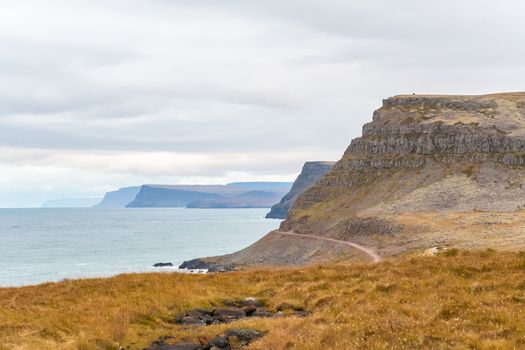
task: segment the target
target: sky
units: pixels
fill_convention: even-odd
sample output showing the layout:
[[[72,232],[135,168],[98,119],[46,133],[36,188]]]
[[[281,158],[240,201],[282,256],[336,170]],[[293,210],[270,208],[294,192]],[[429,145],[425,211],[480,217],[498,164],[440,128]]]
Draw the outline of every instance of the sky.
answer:
[[[361,0],[191,0],[0,0],[0,207],[36,207],[46,200],[73,197],[97,197],[115,188],[146,183],[226,183],[232,181],[293,181],[305,160],[338,160],[352,139],[359,136],[363,124],[371,120],[373,110],[380,108],[382,98],[405,93],[472,94],[525,90],[525,2],[516,0],[485,1],[481,0]]]

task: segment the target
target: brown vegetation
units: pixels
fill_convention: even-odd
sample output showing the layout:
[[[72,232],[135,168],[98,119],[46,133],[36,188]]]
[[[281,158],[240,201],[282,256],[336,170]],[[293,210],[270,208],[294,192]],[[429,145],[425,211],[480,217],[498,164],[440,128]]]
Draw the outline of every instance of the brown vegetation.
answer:
[[[156,274],[121,275],[113,278],[70,281],[20,288],[0,289],[0,349],[117,349],[121,346],[141,349],[162,335],[172,335],[177,340],[195,340],[197,336],[219,334],[229,327],[249,327],[269,332],[263,339],[251,345],[250,349],[399,349],[435,348],[505,349],[525,348],[525,254],[489,250],[473,252],[449,250],[434,257],[408,256],[374,265],[360,264],[337,264],[303,268],[248,271],[208,275]],[[271,309],[284,302],[304,307],[313,313],[309,317],[255,318],[237,321],[233,324],[204,327],[185,327],[169,323],[178,313],[197,307],[212,307],[232,298],[241,298],[254,296],[265,300]]]

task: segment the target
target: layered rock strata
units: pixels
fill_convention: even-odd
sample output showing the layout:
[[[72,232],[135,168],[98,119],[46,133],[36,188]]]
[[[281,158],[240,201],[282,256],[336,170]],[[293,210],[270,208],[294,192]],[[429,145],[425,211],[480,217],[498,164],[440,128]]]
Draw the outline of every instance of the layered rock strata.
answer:
[[[525,173],[525,93],[476,96],[428,96],[408,95],[392,97],[383,101],[383,106],[374,113],[372,122],[364,125],[362,136],[353,140],[340,161],[317,184],[300,196],[283,226],[284,230],[295,230],[300,232],[363,233],[361,222],[365,218],[380,218],[381,214],[417,211],[514,211],[525,205],[525,189],[522,185]],[[372,226],[370,232],[383,232]]]

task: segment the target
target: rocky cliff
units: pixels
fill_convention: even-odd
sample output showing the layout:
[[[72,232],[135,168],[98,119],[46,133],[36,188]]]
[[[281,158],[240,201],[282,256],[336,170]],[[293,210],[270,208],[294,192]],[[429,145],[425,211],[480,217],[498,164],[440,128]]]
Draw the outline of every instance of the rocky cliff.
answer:
[[[375,111],[371,122],[364,125],[362,136],[353,140],[341,159],[333,166],[332,170],[299,197],[293,205],[279,232],[273,232],[245,250],[227,256],[211,259],[216,263],[233,263],[253,265],[282,264],[281,257],[286,256],[286,264],[302,264],[330,254],[313,242],[305,246],[307,238],[300,240],[285,233],[290,232],[353,242],[372,249],[384,256],[429,249],[433,251],[439,247],[525,249],[525,154],[525,93],[506,93],[478,96],[402,95],[385,99],[381,108]]]
[[[134,200],[139,191],[141,187],[139,186],[129,187],[121,188],[115,191],[111,191],[106,193],[103,199],[98,204],[93,207],[97,208],[106,208],[104,209],[113,208],[125,208],[127,204]]]
[[[525,171],[525,93],[511,93],[479,96],[435,96],[405,95],[392,97],[383,101],[383,106],[374,113],[372,122],[364,125],[362,136],[353,140],[342,158],[320,182],[300,196],[287,219],[281,227],[285,230],[342,236],[369,233],[393,233],[400,228],[390,220],[385,219],[385,215],[406,212],[424,211],[428,212],[513,211],[525,206],[525,190],[523,186]]]
[[[298,197],[305,191],[311,187],[323,176],[331,170],[335,162],[312,161],[310,162],[306,162],[303,167],[301,172],[295,181],[289,193],[286,194],[280,201],[280,202],[272,206],[271,210],[266,216],[266,218],[279,219],[285,219],[287,216],[290,208]]]

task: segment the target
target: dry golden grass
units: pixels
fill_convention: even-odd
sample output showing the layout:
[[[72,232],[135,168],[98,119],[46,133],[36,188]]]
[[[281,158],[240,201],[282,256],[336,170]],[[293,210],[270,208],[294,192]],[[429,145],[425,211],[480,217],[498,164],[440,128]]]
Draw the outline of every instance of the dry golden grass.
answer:
[[[112,278],[71,281],[14,289],[0,289],[0,349],[117,349],[123,345],[139,350],[161,335],[173,335],[178,339],[194,339],[198,335],[216,335],[228,327],[247,326],[270,332],[262,340],[251,345],[250,349],[459,349],[525,349],[525,254],[493,251],[464,252],[450,251],[436,257],[406,257],[371,265],[361,264],[320,266],[297,269],[282,269],[251,271],[209,275],[149,274],[125,275]],[[265,299],[271,307],[284,301],[304,306],[314,314],[306,318],[247,319],[227,326],[186,328],[165,322],[185,309],[218,304],[225,299],[253,296]]]

